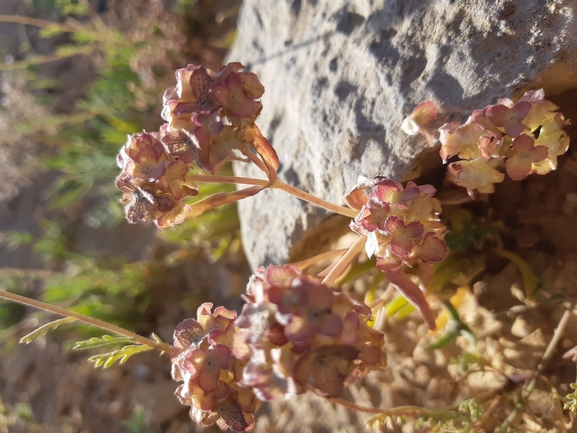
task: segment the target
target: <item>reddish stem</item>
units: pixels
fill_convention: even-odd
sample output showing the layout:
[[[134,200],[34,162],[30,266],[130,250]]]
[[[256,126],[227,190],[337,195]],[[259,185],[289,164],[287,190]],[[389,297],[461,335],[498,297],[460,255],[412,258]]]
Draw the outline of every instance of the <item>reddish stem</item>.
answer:
[[[402,270],[399,269],[392,272],[384,272],[387,278],[395,287],[420,313],[431,330],[435,330],[436,326],[434,317],[429,305],[423,293],[419,288]]]

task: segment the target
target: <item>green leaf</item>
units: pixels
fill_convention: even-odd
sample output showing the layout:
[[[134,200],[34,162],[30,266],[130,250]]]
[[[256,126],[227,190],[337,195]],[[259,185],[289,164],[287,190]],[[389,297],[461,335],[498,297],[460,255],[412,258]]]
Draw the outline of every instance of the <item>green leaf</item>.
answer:
[[[154,349],[152,347],[144,345],[128,345],[118,350],[111,352],[92,356],[88,360],[94,363],[94,367],[96,368],[100,367],[107,368],[111,367],[115,362],[119,362],[119,364],[123,364],[134,354]]]
[[[541,287],[542,283],[535,275],[529,264],[519,256],[509,251],[502,248],[497,248],[493,250],[496,254],[508,259],[517,265],[522,275],[525,291],[525,295],[528,297],[533,296],[540,287]]]
[[[131,343],[134,341],[133,338],[125,337],[117,337],[108,335],[104,335],[101,337],[94,337],[88,340],[80,341],[76,342],[72,350],[82,350],[89,349],[106,346],[117,344],[122,344]]]
[[[368,428],[377,429],[381,429],[386,426],[386,424],[390,417],[388,415],[384,414],[378,414],[370,417],[365,421],[365,426]]]
[[[66,318],[59,319],[48,323],[40,327],[32,332],[21,338],[20,343],[23,344],[28,344],[37,339],[46,335],[50,331],[55,329],[62,324],[72,322],[78,320],[73,317],[64,317]]]
[[[406,299],[401,295],[396,296],[393,300],[386,304],[386,310],[385,308],[386,316],[389,317],[395,314],[408,305],[410,305]]]

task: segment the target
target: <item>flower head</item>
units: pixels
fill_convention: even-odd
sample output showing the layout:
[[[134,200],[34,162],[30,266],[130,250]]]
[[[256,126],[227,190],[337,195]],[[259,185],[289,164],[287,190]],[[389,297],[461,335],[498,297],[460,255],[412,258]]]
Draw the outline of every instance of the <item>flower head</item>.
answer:
[[[410,116],[404,119],[400,128],[408,135],[412,135],[423,134],[431,143],[434,139],[431,133],[427,130],[426,126],[436,118],[437,114],[437,109],[435,105],[432,101],[426,101],[416,106]]]
[[[503,104],[499,104],[488,107],[486,112],[488,117],[494,125],[504,128],[505,132],[511,137],[515,137],[521,133],[526,127],[522,122],[525,118],[531,109],[531,103],[524,101],[520,101],[510,108]]]
[[[234,355],[249,360],[243,372],[243,386],[251,386],[259,399],[271,400],[281,396],[285,398],[305,392],[309,385],[324,395],[335,397],[341,394],[346,382],[384,364],[384,355],[380,349],[383,342],[382,334],[369,328],[366,322],[370,309],[364,305],[330,289],[311,276],[303,275],[298,268],[287,265],[259,269],[247,286],[247,303],[237,321],[240,331],[235,334]]]
[[[244,362],[233,356],[232,345],[234,337],[236,313],[219,306],[212,312],[212,303],[204,303],[197,309],[197,319],[186,319],[177,326],[174,332],[174,345],[176,349],[171,358],[173,379],[183,383],[176,389],[176,395],[182,403],[191,407],[190,416],[201,426],[208,426],[216,423],[221,428],[226,430],[231,428],[238,431],[250,430],[254,425],[254,413],[259,406],[252,390],[239,387],[239,372],[244,368]]]
[[[358,215],[351,224],[351,229],[355,232],[368,238],[365,246],[368,257],[376,256],[388,262],[392,270],[397,269],[404,264],[412,265],[422,259],[416,251],[421,246],[428,234],[432,234],[444,245],[443,239],[445,228],[439,221],[440,203],[433,197],[435,190],[432,186],[428,185],[419,186],[410,181],[405,188],[399,183],[380,177],[370,181],[362,177],[358,184],[351,190],[346,198],[347,202],[353,201],[358,205],[362,205]],[[438,262],[445,257],[447,251],[446,246],[439,249]],[[360,195],[367,191],[371,191],[369,195]]]
[[[455,183],[466,188],[471,195],[474,190],[483,193],[493,193],[495,183],[503,182],[504,176],[499,170],[504,166],[510,177],[515,180],[522,180],[530,173],[545,174],[557,167],[557,157],[568,150],[569,138],[562,128],[569,123],[558,110],[556,105],[545,99],[544,90],[527,91],[516,104],[511,99],[500,99],[498,103],[473,112],[466,123],[462,125],[458,122],[443,125],[439,130],[442,147],[440,153],[445,162],[456,155],[462,160],[448,165],[449,179]]]
[[[470,195],[475,190],[481,193],[492,193],[494,190],[494,184],[504,181],[504,174],[488,165],[483,158],[478,158],[471,161],[460,161],[449,164],[447,169],[452,181],[466,189]]]
[[[511,147],[512,152],[506,162],[506,169],[509,176],[514,180],[523,180],[532,170],[532,165],[547,158],[548,154],[548,149],[544,146],[539,146],[535,147],[533,138],[525,134],[521,134],[514,139]]]

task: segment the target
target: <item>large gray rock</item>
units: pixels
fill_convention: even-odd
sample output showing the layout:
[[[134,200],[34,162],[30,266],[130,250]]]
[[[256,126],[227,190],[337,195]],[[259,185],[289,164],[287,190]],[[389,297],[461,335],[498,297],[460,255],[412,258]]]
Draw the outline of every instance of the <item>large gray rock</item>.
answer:
[[[257,123],[277,150],[281,161],[280,179],[336,203],[343,203],[342,196],[355,182],[359,174],[367,176],[383,175],[399,180],[414,178],[441,164],[440,158],[431,150],[426,158],[416,158],[430,147],[422,137],[409,137],[400,130],[401,122],[419,102],[432,99],[441,108],[440,121],[465,120],[472,110],[533,88],[544,87],[547,94],[558,93],[577,86],[576,31],[577,2],[532,0],[373,0],[245,0],[239,22],[238,37],[229,56],[230,61],[239,61],[258,74],[266,89],[263,99],[264,109]],[[264,263],[279,263],[306,253],[303,243],[304,233],[317,226],[327,214],[278,191],[268,191],[241,204],[240,211],[245,248],[252,266]],[[237,164],[236,171],[245,175],[253,173]]]

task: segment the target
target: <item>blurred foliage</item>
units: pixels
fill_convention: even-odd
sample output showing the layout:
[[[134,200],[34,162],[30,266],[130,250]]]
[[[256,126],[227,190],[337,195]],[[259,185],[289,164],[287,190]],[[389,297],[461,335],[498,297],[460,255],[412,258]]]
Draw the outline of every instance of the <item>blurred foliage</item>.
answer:
[[[122,423],[125,428],[127,433],[151,433],[150,423],[143,407],[141,406],[136,406],[133,412],[132,418]]]
[[[227,206],[190,220],[176,229],[157,234],[167,246],[166,270],[148,261],[129,262],[122,257],[110,257],[105,251],[76,253],[71,238],[78,220],[92,228],[104,227],[121,229],[126,223],[114,180],[118,173],[114,158],[128,135],[144,129],[156,130],[162,121],[159,115],[164,89],[174,85],[174,70],[193,60],[208,61],[207,67],[218,68],[231,41],[234,25],[219,29],[215,18],[207,19],[206,14],[217,14],[219,2],[200,9],[195,1],[178,1],[172,10],[166,9],[161,1],[149,0],[137,5],[127,21],[123,10],[109,12],[105,21],[91,9],[86,0],[32,0],[30,14],[51,17],[51,21],[36,20],[28,24],[40,27],[39,37],[50,41],[53,52],[41,55],[35,53],[30,44],[21,44],[21,60],[1,65],[4,98],[0,116],[5,121],[5,132],[0,126],[0,145],[16,147],[31,141],[35,163],[39,161],[44,169],[59,174],[44,191],[49,216],[42,221],[40,235],[14,230],[0,233],[0,245],[10,250],[28,245],[47,271],[34,273],[10,269],[0,270],[0,285],[8,290],[23,293],[37,293],[31,282],[40,280],[44,300],[133,330],[144,319],[151,302],[149,290],[177,260],[201,248],[214,260],[218,260],[232,247],[239,249],[239,225],[235,206]],[[86,91],[79,97],[68,96],[68,83],[53,75],[47,65],[79,57],[87,64]],[[26,310],[17,304],[0,303],[0,329],[18,324]],[[199,38],[228,40],[224,45],[196,44],[198,52],[191,53],[190,41]],[[234,188],[230,185],[202,184],[202,196]],[[237,5],[222,12],[220,23],[238,14],[238,2],[232,2]],[[60,104],[62,98],[69,98],[70,104]],[[14,17],[23,24],[26,17]]]
[[[5,404],[0,398],[0,433],[7,433],[26,432],[30,433],[43,432],[46,430],[35,421],[30,405],[22,403],[14,405]]]

